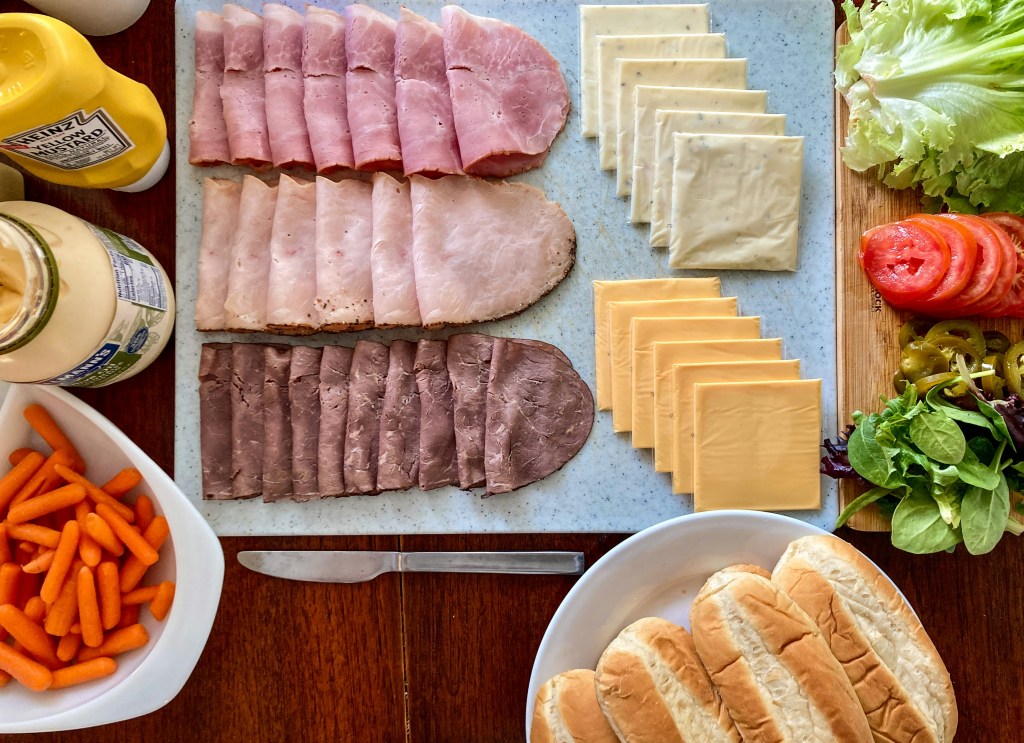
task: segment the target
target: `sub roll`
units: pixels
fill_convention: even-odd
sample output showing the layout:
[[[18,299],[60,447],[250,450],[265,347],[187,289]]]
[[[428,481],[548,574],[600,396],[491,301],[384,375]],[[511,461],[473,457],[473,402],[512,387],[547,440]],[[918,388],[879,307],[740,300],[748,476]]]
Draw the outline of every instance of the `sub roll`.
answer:
[[[530,734],[530,743],[619,743],[598,705],[595,689],[595,673],[589,669],[576,669],[559,674],[546,681],[537,694]]]
[[[712,574],[691,607],[691,629],[696,650],[744,740],[765,743],[870,743],[873,736],[852,684],[815,624],[799,606],[771,581],[752,572],[727,570]]]
[[[775,568],[772,579],[813,619],[849,678],[867,716],[875,740],[884,743],[948,743],[956,733],[958,714],[950,677],[939,654],[910,606],[886,577],[870,561],[848,543],[831,536],[808,536],[792,542]]]

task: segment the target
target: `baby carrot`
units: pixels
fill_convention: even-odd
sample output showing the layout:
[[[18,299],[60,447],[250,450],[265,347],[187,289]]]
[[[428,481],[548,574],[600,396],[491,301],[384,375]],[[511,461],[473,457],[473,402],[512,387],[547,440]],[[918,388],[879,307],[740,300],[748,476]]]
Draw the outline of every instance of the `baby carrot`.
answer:
[[[17,601],[18,587],[18,583],[22,573],[21,566],[13,562],[8,562],[0,565],[0,604],[12,604]]]
[[[34,691],[43,691],[50,687],[53,680],[51,671],[41,664],[33,660],[6,644],[0,643],[0,669],[8,673],[26,687]]]
[[[61,637],[69,633],[77,615],[78,605],[77,581],[71,576],[78,575],[76,570],[63,584],[61,591],[55,602],[51,605],[44,622],[44,628],[48,634]]]
[[[98,647],[103,641],[103,630],[95,580],[91,571],[88,567],[84,566],[78,571],[77,584],[78,603],[83,642],[88,647]]]
[[[117,669],[117,662],[109,657],[98,657],[53,671],[53,680],[50,689],[60,689],[112,675]]]
[[[110,561],[105,561],[100,563],[97,569],[97,581],[100,601],[102,625],[104,630],[110,630],[117,626],[121,615],[121,597],[117,564]]]
[[[141,605],[132,605],[128,606],[122,606],[121,617],[118,623],[117,628],[122,629],[132,625],[138,623],[141,613]]]
[[[66,466],[71,462],[70,456],[63,450],[56,450],[48,457],[31,478],[18,492],[9,503],[12,507],[41,493],[50,491],[61,483],[62,477],[56,470],[57,465]]]
[[[138,604],[143,604],[152,601],[157,594],[158,586],[147,586],[145,587],[137,588],[121,595],[121,604],[127,606]]]
[[[90,567],[96,567],[102,558],[102,550],[100,546],[88,533],[86,529],[86,519],[91,512],[91,501],[85,500],[76,505],[76,519],[79,525],[80,532],[79,547],[79,554],[83,562]]]
[[[134,521],[134,513],[131,508],[121,503],[83,476],[64,465],[56,465],[55,470],[58,474],[70,483],[80,485],[85,489],[90,500],[97,504],[105,504],[120,515],[126,521],[130,522]]]
[[[11,555],[6,524],[0,523],[0,564],[1,564],[11,561]]]
[[[26,601],[22,611],[33,621],[39,623],[44,619],[47,608],[45,603],[37,594]]]
[[[142,478],[141,474],[137,468],[131,467],[123,469],[115,475],[102,486],[102,490],[113,497],[118,498],[126,494],[134,488],[141,482]]]
[[[111,529],[137,559],[145,565],[153,565],[158,559],[158,553],[146,540],[138,530],[126,521],[113,509],[102,503],[96,505],[96,513],[109,525]]]
[[[152,521],[155,514],[152,501],[147,495],[143,494],[138,496],[134,503],[135,521],[135,525],[144,532]]]
[[[80,634],[69,633],[61,637],[58,643],[56,654],[60,661],[67,663],[74,659],[80,648],[82,643],[82,639]]]
[[[36,452],[31,452],[13,466],[13,467],[0,481],[0,515],[4,512],[11,501],[38,471],[45,461],[43,455]]]
[[[55,555],[41,587],[40,594],[43,600],[49,604],[56,602],[72,564],[78,545],[80,531],[77,521],[69,521],[64,527]]]
[[[86,496],[85,488],[76,484],[70,484],[36,496],[16,505],[10,507],[7,517],[9,523],[23,523],[68,506],[72,506],[83,500]]]
[[[175,583],[171,581],[163,581],[159,586],[155,596],[150,603],[150,610],[155,619],[159,621],[163,621],[171,607],[175,591]]]
[[[139,561],[134,555],[129,555],[122,566],[120,573],[120,583],[121,591],[125,593],[135,588],[147,572],[148,566]],[[165,516],[156,516],[144,532],[144,538],[155,550],[159,550],[169,534],[169,528]]]
[[[98,657],[118,655],[136,649],[145,645],[149,638],[148,633],[143,625],[139,623],[120,629],[108,634],[100,646],[95,648],[85,647],[81,649],[78,655],[78,662],[84,662]]]
[[[10,604],[0,605],[0,625],[30,654],[44,664],[59,665],[59,660],[56,654],[53,640],[36,621],[29,617],[27,613]]]
[[[33,599],[38,599],[38,603],[43,603],[42,599],[38,596],[40,587],[42,582],[42,574],[22,573],[19,580],[18,591],[18,595],[15,604],[26,611],[37,602],[33,602]]]
[[[74,445],[64,433],[45,408],[37,404],[31,404],[22,412],[25,418],[33,428],[53,450],[65,450],[70,456],[75,470],[81,472],[85,470],[85,464]]]
[[[61,533],[53,529],[35,524],[12,524],[8,523],[6,526],[7,533],[12,538],[31,542],[49,548],[56,548],[60,540]]]
[[[94,513],[89,513],[86,517],[86,528],[89,535],[104,549],[116,557],[120,557],[124,552],[124,544],[113,532],[108,524],[101,517]]]
[[[29,447],[23,447],[14,450],[8,455],[8,460],[12,467],[16,466],[28,456],[33,453],[39,454],[42,458],[43,455]]]
[[[32,560],[28,563],[21,567],[25,573],[32,573],[37,574],[46,572],[50,567],[56,553],[56,549],[45,549]]]

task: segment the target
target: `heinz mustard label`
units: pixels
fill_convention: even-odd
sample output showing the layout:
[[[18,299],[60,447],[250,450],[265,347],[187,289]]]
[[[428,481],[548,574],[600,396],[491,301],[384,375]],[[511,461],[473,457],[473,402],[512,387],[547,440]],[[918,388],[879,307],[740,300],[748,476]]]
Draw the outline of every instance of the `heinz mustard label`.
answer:
[[[85,110],[79,110],[58,121],[8,136],[0,140],[0,149],[65,170],[78,170],[111,160],[133,149],[135,144],[110,116],[104,108],[100,107],[87,116]]]

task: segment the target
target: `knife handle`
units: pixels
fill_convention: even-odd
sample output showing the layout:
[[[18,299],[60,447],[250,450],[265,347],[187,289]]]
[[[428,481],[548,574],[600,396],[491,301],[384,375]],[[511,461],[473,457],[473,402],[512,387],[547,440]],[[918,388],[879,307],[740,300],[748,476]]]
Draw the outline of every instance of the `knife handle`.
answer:
[[[399,554],[398,572],[437,572],[527,574],[549,574],[580,575],[584,569],[584,554],[579,552],[543,551],[525,552],[407,552]]]

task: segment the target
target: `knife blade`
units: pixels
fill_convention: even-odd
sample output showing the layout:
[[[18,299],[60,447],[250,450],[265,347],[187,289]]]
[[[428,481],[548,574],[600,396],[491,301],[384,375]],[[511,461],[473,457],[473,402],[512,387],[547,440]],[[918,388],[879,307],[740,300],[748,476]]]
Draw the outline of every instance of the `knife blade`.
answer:
[[[304,581],[338,583],[352,583],[368,581],[386,572],[436,572],[577,575],[584,571],[584,554],[579,552],[543,551],[513,552],[405,552],[383,551],[322,551],[245,551],[238,553],[238,561],[248,569],[275,577]]]

